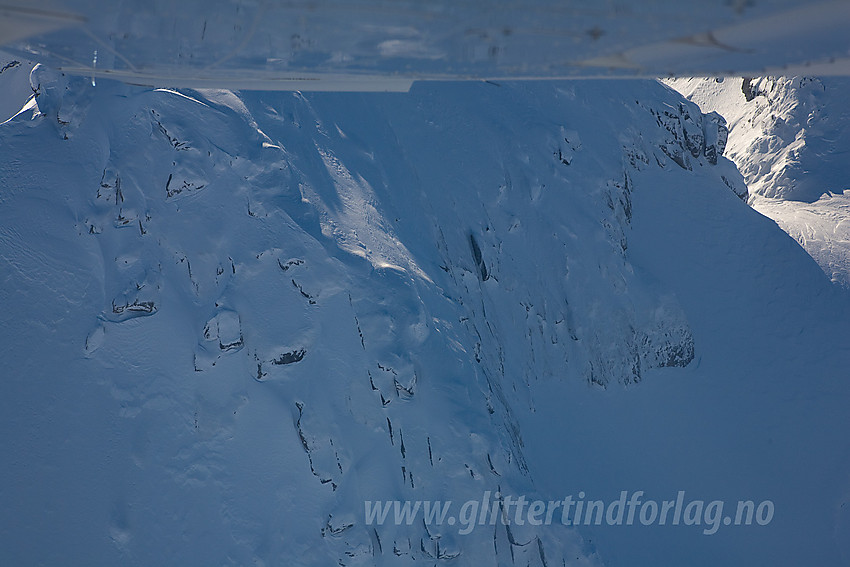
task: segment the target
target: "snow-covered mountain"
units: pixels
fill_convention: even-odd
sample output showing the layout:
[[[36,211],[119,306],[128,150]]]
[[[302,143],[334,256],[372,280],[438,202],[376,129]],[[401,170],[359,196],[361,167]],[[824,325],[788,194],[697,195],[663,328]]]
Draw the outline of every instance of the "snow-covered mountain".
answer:
[[[599,565],[836,564],[848,559],[847,440],[848,298],[783,231],[747,207],[745,181],[724,154],[724,121],[654,81],[551,83],[422,83],[407,93],[267,93],[152,89],[69,78],[39,66],[32,72],[37,107],[0,126],[0,322],[5,366],[1,407],[6,465],[0,472],[4,564],[359,565]],[[705,536],[703,526],[483,525],[464,535],[449,525],[367,525],[365,500],[476,500],[489,491],[551,500],[578,493],[614,501],[622,490],[643,490],[661,500],[686,490],[700,498],[775,502],[776,518],[767,526],[731,526]]]
[[[699,105],[705,112],[719,112],[728,122],[730,132],[726,155],[736,163],[747,181],[753,207],[774,220],[809,252],[833,281],[850,287],[850,162],[850,107],[846,94],[850,88],[850,79],[843,77],[766,77],[760,78],[674,79],[665,82]]]
[[[850,80],[842,77],[817,78],[801,77],[767,77],[763,78],[674,79],[665,81],[707,112],[716,111],[726,119],[730,132],[726,155],[736,163],[746,180],[750,192],[767,197],[813,203],[825,193],[840,193],[850,187],[850,162],[845,158],[850,144],[850,106],[845,102]]]

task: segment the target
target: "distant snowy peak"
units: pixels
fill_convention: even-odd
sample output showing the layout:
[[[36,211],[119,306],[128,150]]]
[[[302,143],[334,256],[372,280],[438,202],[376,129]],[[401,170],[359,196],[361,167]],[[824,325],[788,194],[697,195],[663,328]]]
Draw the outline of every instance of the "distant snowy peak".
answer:
[[[752,196],[750,203],[758,211],[776,221],[782,229],[798,241],[817,262],[832,281],[850,287],[850,158],[850,100],[846,96],[850,89],[850,79],[833,77],[818,78],[800,77],[712,78],[670,79],[664,82],[698,104],[703,111],[720,113],[729,124],[727,156],[735,162],[743,175]]]
[[[850,145],[850,108],[846,96],[850,82],[848,78],[765,77],[760,78],[676,79],[665,82],[696,103],[706,112],[717,111],[727,120],[731,133],[726,155],[738,165],[751,192],[762,196],[811,202],[828,192],[839,193],[850,187],[850,162],[845,155]]]

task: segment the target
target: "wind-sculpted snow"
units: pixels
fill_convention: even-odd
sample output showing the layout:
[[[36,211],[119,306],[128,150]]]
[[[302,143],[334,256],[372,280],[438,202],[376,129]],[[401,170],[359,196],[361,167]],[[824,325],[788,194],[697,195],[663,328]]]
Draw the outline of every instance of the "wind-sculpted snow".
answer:
[[[662,182],[707,195],[730,208],[745,206],[726,189],[745,194],[739,173],[722,154],[723,123],[654,82],[557,84],[420,84],[408,94],[319,94],[149,90],[100,82],[97,86],[53,76],[36,100],[45,113],[31,120],[23,114],[0,129],[1,142],[17,156],[3,165],[3,262],[35,287],[13,287],[27,315],[3,315],[32,335],[26,321],[54,319],[56,345],[44,367],[66,366],[67,377],[49,377],[32,365],[31,381],[72,380],[102,393],[80,411],[102,412],[111,423],[91,428],[109,457],[89,455],[92,464],[109,461],[94,478],[109,479],[104,487],[71,481],[90,510],[70,534],[99,556],[121,563],[364,565],[592,565],[601,559],[577,531],[563,526],[482,526],[465,536],[448,525],[365,525],[364,500],[475,500],[483,491],[536,495],[533,468],[542,456],[528,452],[521,422],[536,411],[542,384],[570,383],[595,391],[632,389],[651,369],[691,365],[701,346],[674,291],[632,262],[630,243],[636,193],[654,194]],[[67,464],[73,479],[86,465]],[[52,562],[59,545],[40,556]],[[29,482],[53,477],[46,469]]]

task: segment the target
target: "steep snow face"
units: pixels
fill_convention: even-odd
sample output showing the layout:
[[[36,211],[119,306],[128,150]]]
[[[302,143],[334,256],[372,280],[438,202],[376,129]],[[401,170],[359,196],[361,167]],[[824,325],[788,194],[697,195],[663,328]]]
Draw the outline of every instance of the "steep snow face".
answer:
[[[666,487],[698,478],[698,488],[718,491],[726,481],[743,498],[765,472],[763,463],[789,462],[826,427],[806,458],[815,469],[830,465],[808,502],[779,493],[780,481],[806,482],[808,471],[785,466],[765,494],[789,511],[776,530],[759,533],[783,554],[792,523],[809,521],[821,557],[837,557],[832,531],[847,524],[811,520],[842,501],[842,420],[831,405],[804,406],[798,431],[778,422],[797,392],[796,373],[811,362],[813,400],[846,401],[845,385],[823,383],[848,361],[840,341],[847,300],[832,290],[802,253],[745,206],[743,178],[722,154],[723,123],[655,82],[515,84],[418,84],[409,94],[285,94],[156,90],[64,78],[40,67],[32,73],[40,115],[20,115],[0,129],[7,156],[0,179],[1,328],[8,369],[0,409],[13,460],[0,474],[5,532],[2,560],[11,564],[66,561],[119,563],[366,565],[450,564],[587,565],[628,560],[634,536],[593,539],[565,526],[481,526],[465,536],[449,525],[365,523],[365,500],[477,500],[486,491],[560,499],[579,482],[616,495],[634,482],[621,463],[637,446],[660,458],[651,468],[686,471]],[[696,388],[704,407],[691,407],[660,368],[689,382],[710,383],[715,373],[751,379],[739,399],[756,409],[743,420],[728,419],[708,438],[700,427],[736,390],[735,384]],[[716,561],[718,547],[704,538],[669,555],[676,564],[693,555]],[[696,444],[727,452],[731,462],[711,465],[686,451]],[[786,286],[754,296],[748,282],[765,276]],[[668,530],[648,553],[660,557],[682,533]],[[724,553],[752,561],[752,547],[732,540]],[[775,300],[789,306],[785,316],[761,308]],[[677,424],[681,435],[665,441],[665,419]],[[762,397],[768,379],[777,379],[779,394]],[[818,361],[802,355],[815,345],[826,346]],[[693,423],[677,421],[683,408],[700,415]],[[633,478],[658,483],[637,463]],[[51,546],[38,545],[45,531],[57,534]],[[732,466],[752,472],[735,483]],[[738,428],[758,425],[740,440]]]
[[[752,197],[751,203],[754,208],[774,220],[803,246],[834,282],[850,287],[850,214],[848,210],[848,192],[850,188],[850,162],[847,158],[850,145],[850,108],[846,97],[850,84],[847,78],[769,78],[679,79],[664,81],[700,106],[705,112],[719,112],[728,121],[730,130],[726,155],[736,163],[745,178]]]

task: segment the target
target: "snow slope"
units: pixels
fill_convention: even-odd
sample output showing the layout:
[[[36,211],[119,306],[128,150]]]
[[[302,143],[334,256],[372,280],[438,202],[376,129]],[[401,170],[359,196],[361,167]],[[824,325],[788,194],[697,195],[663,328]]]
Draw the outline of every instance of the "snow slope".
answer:
[[[766,216],[775,220],[781,228],[798,241],[803,247],[818,263],[832,281],[844,286],[850,288],[850,192],[846,191],[838,194],[832,193],[825,194],[813,203],[807,203],[777,199],[756,198],[753,203],[754,208]]]
[[[840,564],[848,559],[848,384],[848,299],[782,231],[746,206],[744,180],[722,153],[722,124],[656,82],[415,84],[410,93],[360,94],[155,90],[65,77],[40,67],[33,74],[40,114],[25,112],[0,127],[0,320],[5,367],[0,408],[7,466],[0,470],[2,564],[359,565],[595,565]],[[486,490],[551,499],[582,491],[613,500],[621,490],[644,490],[661,498],[684,489],[706,498],[775,500],[777,518],[768,526],[730,527],[707,537],[699,527],[487,526],[461,537],[451,526],[365,525],[362,502],[375,499],[479,499]]]
[[[686,79],[666,80],[667,84],[698,104],[706,112],[716,111],[727,120],[729,127],[727,156],[735,162],[744,176],[752,196],[751,203],[755,209],[773,219],[808,251],[833,281],[850,287],[850,217],[848,213],[846,192],[850,189],[850,109],[846,95],[850,86],[850,80],[843,77],[812,78],[790,77],[764,78]]]

